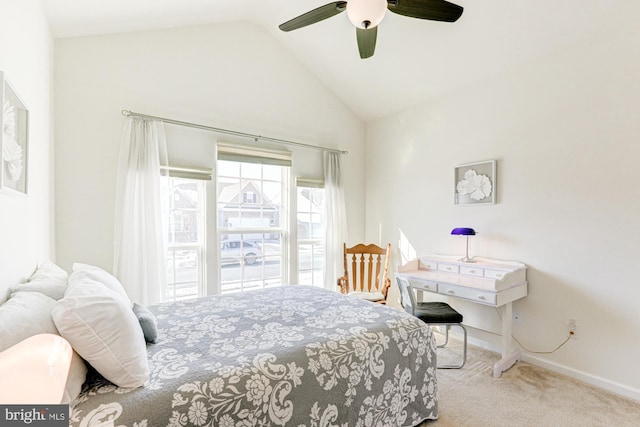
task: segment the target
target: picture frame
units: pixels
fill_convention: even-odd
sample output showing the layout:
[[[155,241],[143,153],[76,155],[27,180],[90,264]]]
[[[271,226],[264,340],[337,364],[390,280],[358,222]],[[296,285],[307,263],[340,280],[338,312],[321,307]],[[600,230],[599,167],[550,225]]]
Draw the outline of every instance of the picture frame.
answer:
[[[472,205],[495,204],[497,200],[496,195],[497,186],[496,175],[496,160],[489,160],[478,162],[464,164],[454,167],[454,205]]]
[[[0,98],[2,102],[2,110],[0,116],[0,193],[22,195],[27,195],[28,161],[28,145],[29,111],[18,94],[8,81],[4,72],[0,71]]]

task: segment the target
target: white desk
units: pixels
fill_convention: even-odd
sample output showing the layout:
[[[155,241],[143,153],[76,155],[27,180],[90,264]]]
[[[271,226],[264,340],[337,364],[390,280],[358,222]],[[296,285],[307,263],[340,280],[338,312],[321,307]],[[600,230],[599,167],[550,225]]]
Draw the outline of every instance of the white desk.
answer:
[[[439,255],[430,255],[413,260],[404,265],[399,267],[397,275],[408,280],[416,290],[430,292],[458,298],[494,307],[505,306],[505,312],[502,317],[502,358],[494,364],[494,377],[498,377],[522,358],[519,350],[511,348],[512,324],[512,302],[527,295],[526,265],[518,262],[501,261],[484,258],[475,258],[473,263],[458,261],[460,257],[455,257]]]

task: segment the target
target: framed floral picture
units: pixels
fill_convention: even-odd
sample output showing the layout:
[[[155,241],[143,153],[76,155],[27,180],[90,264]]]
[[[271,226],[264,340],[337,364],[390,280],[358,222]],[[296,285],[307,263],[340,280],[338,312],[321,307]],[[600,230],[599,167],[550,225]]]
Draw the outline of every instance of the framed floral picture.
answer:
[[[492,204],[496,203],[496,160],[490,160],[481,162],[465,164],[455,167],[454,176],[455,180],[454,197],[454,204],[459,205],[488,204]]]
[[[28,126],[28,111],[19,96],[6,79],[4,73],[0,70],[0,98],[2,102],[2,113],[0,117],[0,192],[4,193],[27,194]]]

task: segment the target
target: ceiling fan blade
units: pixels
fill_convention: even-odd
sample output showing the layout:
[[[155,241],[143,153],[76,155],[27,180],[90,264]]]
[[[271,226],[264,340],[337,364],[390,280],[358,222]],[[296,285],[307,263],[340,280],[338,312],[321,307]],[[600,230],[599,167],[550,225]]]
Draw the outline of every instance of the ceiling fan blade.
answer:
[[[377,37],[377,30],[378,26],[368,29],[356,28],[357,39],[359,52],[362,59],[365,59],[373,56],[375,49]]]
[[[388,0],[388,10],[401,15],[415,18],[448,22],[454,22],[462,15],[463,7],[443,0]]]
[[[346,10],[347,1],[338,1],[336,2],[330,3],[312,10],[288,21],[280,25],[279,28],[283,31],[289,31],[301,28],[318,22],[338,14]]]

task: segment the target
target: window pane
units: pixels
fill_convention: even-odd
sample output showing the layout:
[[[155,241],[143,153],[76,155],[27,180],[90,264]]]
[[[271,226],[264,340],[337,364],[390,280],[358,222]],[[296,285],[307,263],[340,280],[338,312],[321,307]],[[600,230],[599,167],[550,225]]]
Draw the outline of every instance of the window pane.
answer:
[[[221,179],[218,183],[218,223],[220,227],[233,229],[244,228],[280,228],[282,223],[281,212],[283,212],[282,202],[283,182],[265,182],[258,180],[241,180]]]
[[[196,297],[202,295],[204,287],[202,282],[204,277],[203,261],[204,223],[204,185],[203,181],[182,178],[163,177],[161,190],[164,196],[163,215],[168,227],[168,238],[167,267],[168,285],[167,296],[169,301]]]
[[[241,170],[243,178],[251,178],[260,179],[262,174],[262,165],[254,163],[241,163]]]
[[[325,268],[324,264],[325,234],[324,200],[324,188],[310,188],[298,187],[297,194],[298,263],[298,282],[302,284],[324,287]]]
[[[217,162],[217,173],[218,177],[227,176],[240,177],[240,164],[237,162],[227,161],[221,160]]]
[[[302,188],[298,187],[298,212],[310,212],[312,208],[312,194],[313,188]]]
[[[245,162],[218,161],[218,198],[217,202],[219,235],[219,257],[221,268],[221,293],[232,292],[282,285],[286,269],[282,246],[284,231],[281,227],[288,222],[281,216],[284,211],[283,195],[288,177],[288,167]],[[230,163],[236,164],[237,168],[231,168]]]
[[[263,168],[263,177],[265,180],[280,181],[282,180],[282,167],[278,166],[270,165],[264,165]]]
[[[325,227],[326,225],[324,221],[324,216],[319,214],[311,214],[311,237],[315,239],[320,239],[325,240]]]
[[[241,234],[229,234],[221,234],[220,250],[219,254],[221,267],[221,292],[224,293],[278,285],[282,285],[283,272],[281,235],[277,233],[263,234],[259,233]]]
[[[168,256],[168,296],[170,301],[196,297],[199,296],[199,270],[200,268],[197,249],[185,250],[180,250],[170,249]]]
[[[262,204],[266,206],[280,206],[282,203],[282,182],[272,182],[264,181],[262,189],[263,193],[263,197]]]

